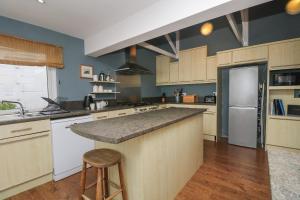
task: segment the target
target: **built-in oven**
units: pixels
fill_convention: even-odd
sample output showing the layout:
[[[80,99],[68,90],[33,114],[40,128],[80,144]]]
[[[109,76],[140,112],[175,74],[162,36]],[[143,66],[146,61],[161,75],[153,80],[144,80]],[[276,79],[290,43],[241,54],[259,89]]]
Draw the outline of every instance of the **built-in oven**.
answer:
[[[298,69],[296,70],[276,70],[271,72],[270,75],[270,85],[275,86],[287,86],[296,85],[300,85],[300,70]]]

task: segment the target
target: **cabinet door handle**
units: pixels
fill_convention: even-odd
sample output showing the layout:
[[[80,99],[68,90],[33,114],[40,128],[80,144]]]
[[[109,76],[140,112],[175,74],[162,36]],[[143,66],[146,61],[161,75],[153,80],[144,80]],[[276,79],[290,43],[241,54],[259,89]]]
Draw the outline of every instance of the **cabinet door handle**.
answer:
[[[120,113],[117,115],[121,116],[122,115],[126,115],[126,113]]]
[[[108,117],[106,116],[101,116],[97,117],[97,119],[104,119]]]
[[[31,128],[24,128],[22,129],[12,130],[11,133],[15,133],[20,132],[29,131],[33,129]]]

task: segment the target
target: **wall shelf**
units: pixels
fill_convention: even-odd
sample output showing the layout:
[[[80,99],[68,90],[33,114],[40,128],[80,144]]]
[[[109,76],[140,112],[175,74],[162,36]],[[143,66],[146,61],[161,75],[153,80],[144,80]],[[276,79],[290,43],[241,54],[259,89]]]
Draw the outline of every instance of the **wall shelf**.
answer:
[[[300,115],[299,117],[295,116],[288,116],[284,115],[286,116],[276,115],[269,115],[269,118],[272,119],[288,120],[295,120],[300,121]]]
[[[269,90],[289,90],[300,89],[300,85],[297,85],[293,86],[269,86]]]
[[[90,83],[97,84],[105,83],[104,84],[106,83],[107,84],[118,84],[121,82],[111,81],[90,81]]]
[[[91,92],[91,94],[118,94],[121,92]]]

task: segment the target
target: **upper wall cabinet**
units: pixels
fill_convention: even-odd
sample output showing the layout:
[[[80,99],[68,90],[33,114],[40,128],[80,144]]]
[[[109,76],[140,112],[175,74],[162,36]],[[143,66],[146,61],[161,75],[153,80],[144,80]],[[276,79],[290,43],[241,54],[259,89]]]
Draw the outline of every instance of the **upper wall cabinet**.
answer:
[[[218,52],[217,55],[217,62],[218,66],[227,66],[232,64],[232,51],[227,51],[223,52]]]
[[[285,41],[272,44],[270,44],[269,49],[269,67],[271,68],[284,67],[292,67],[296,65],[300,65],[300,39],[296,39],[296,40]]]
[[[207,77],[206,76],[207,73],[205,72],[207,71],[206,66],[207,48],[207,46],[203,46],[201,47],[195,48],[190,51],[191,55],[192,62],[191,69],[191,75],[190,80],[193,81],[206,81]]]
[[[169,66],[170,62],[170,58],[169,57],[160,55],[156,57],[156,81],[157,85],[167,83],[170,81],[170,70]]]
[[[216,80],[217,78],[217,57],[215,56],[209,56],[208,58],[207,56],[206,63],[207,79],[208,80]]]
[[[178,62],[171,62],[170,65],[170,83],[175,83],[179,81],[179,73],[178,75],[179,71],[179,66]]]
[[[246,47],[238,49],[233,50],[232,56],[232,60],[233,64],[238,64],[249,63],[254,62],[267,61],[268,57],[268,48],[267,44],[262,46]]]
[[[179,82],[187,82],[191,81],[192,69],[192,51],[190,50],[179,51]]]

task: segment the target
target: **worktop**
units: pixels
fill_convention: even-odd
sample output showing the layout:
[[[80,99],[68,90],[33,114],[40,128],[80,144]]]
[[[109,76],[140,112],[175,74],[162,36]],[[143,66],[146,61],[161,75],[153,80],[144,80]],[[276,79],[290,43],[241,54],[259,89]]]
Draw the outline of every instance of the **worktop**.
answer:
[[[107,112],[116,110],[120,110],[132,108],[136,108],[133,106],[126,105],[123,105],[119,106],[109,106],[104,108],[100,110],[95,110],[93,111],[81,109],[77,110],[71,110],[70,112],[66,113],[47,115],[36,114],[32,116],[28,116],[22,117],[18,116],[14,117],[13,116],[9,116],[5,119],[5,116],[2,116],[4,119],[0,121],[0,125],[5,125],[17,123],[21,123],[25,122],[41,120],[48,119],[52,120],[65,118],[81,116],[87,115],[95,113]],[[151,104],[154,105],[196,105],[211,106],[215,106],[215,104],[213,103],[195,102],[197,103],[182,103],[169,102],[165,103],[161,103]]]
[[[206,109],[177,108],[167,108],[164,109],[148,112],[132,115],[121,117],[114,118],[98,121],[89,122],[85,123],[77,124],[71,126],[71,130],[76,133],[84,137],[104,142],[117,144],[125,141],[139,136],[155,130],[169,125],[192,116],[203,113]]]

